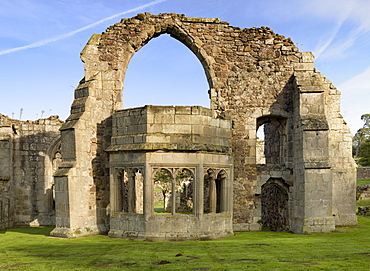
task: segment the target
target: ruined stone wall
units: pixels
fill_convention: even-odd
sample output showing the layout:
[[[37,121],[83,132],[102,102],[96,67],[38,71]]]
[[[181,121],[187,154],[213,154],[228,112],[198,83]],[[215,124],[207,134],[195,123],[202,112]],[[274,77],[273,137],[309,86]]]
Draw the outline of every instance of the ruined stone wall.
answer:
[[[6,116],[0,115],[0,153],[1,169],[0,184],[1,188],[0,197],[0,206],[1,222],[4,227],[8,227],[26,225],[54,225],[55,221],[55,213],[53,209],[53,196],[52,191],[53,179],[52,177],[53,173],[52,166],[55,149],[60,138],[59,129],[62,123],[57,117],[53,116],[47,119],[40,119],[36,121],[22,121],[10,119]]]
[[[97,116],[96,107],[112,111],[121,108],[122,87],[126,70],[132,55],[153,38],[162,34],[167,33],[184,44],[198,57],[204,68],[210,87],[211,106],[216,115],[228,111],[232,112],[234,122],[233,137],[233,147],[235,170],[234,192],[235,196],[234,209],[234,223],[245,224],[247,230],[249,224],[258,222],[253,220],[255,205],[252,189],[256,181],[255,155],[256,127],[255,118],[265,115],[289,115],[292,108],[290,79],[293,73],[293,64],[302,62],[302,56],[291,40],[276,34],[267,27],[244,29],[232,27],[218,19],[191,18],[174,14],[165,14],[157,15],[140,14],[134,18],[126,19],[110,27],[101,35],[94,35],[82,52],[82,59],[85,63],[85,78],[76,91],[76,98],[72,108],[72,114],[65,126],[74,127],[76,142],[87,132],[92,139],[84,145],[86,152],[94,142],[96,132],[90,133],[96,128],[88,126],[105,120]],[[91,153],[92,157],[80,160],[74,156],[71,160],[82,161],[94,160],[96,155]],[[81,135],[77,135],[77,128],[81,123]],[[92,166],[86,164],[86,170]],[[88,121],[83,115],[89,116]],[[100,106],[103,102],[105,107]],[[105,171],[102,169],[97,173]]]
[[[12,177],[12,161],[13,163],[12,154],[13,144],[11,135],[13,134],[12,128],[8,119],[4,116],[0,114],[0,230],[4,230],[7,228],[14,226],[14,184],[10,181]]]
[[[357,179],[370,179],[370,167],[358,167],[357,170]]]
[[[106,221],[105,211],[109,190],[107,155],[104,151],[109,144],[111,127],[110,116],[122,106],[122,89],[125,73],[132,56],[152,39],[162,34],[169,34],[189,48],[198,58],[203,66],[209,85],[212,114],[222,117],[227,110],[231,113],[233,122],[232,135],[232,149],[234,161],[234,200],[233,221],[235,230],[259,230],[261,216],[259,192],[261,185],[271,177],[286,178],[294,182],[289,200],[291,205],[291,216],[296,231],[310,231],[317,226],[311,224],[318,216],[320,221],[317,231],[331,230],[334,224],[331,211],[334,204],[339,212],[348,212],[353,203],[350,199],[345,209],[339,208],[339,200],[347,185],[352,185],[353,160],[347,156],[348,142],[348,128],[339,116],[339,93],[326,82],[318,71],[314,69],[313,56],[309,53],[301,53],[291,40],[275,33],[267,27],[242,29],[230,26],[218,19],[192,18],[176,14],[151,15],[146,13],[122,21],[110,27],[100,35],[93,35],[80,55],[85,64],[85,76],[76,90],[70,116],[62,128],[62,147],[65,152],[65,160],[58,175],[60,186],[57,191],[62,203],[59,207],[60,217],[59,232],[87,232],[87,224],[96,229],[103,228]],[[270,118],[284,122],[279,135],[284,135],[284,141],[280,141],[280,171],[273,170],[276,165],[263,168],[263,178],[256,178],[261,174],[256,167],[256,131],[259,120],[264,121]],[[312,194],[319,183],[323,194]],[[331,177],[332,171],[338,182],[333,185]],[[325,204],[320,202],[319,195],[325,196]],[[68,191],[75,191],[73,198],[69,198]],[[354,194],[351,187],[346,197]],[[329,154],[338,158],[329,159]],[[312,201],[305,200],[313,195]],[[311,142],[318,142],[316,147]]]

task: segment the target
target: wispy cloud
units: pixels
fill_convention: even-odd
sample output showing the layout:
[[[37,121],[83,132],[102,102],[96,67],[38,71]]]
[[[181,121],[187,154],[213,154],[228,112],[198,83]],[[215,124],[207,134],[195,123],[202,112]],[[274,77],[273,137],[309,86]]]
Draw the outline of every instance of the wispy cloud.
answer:
[[[101,24],[107,21],[115,18],[132,12],[136,12],[154,5],[167,1],[168,0],[157,0],[151,2],[132,9],[119,13],[101,20],[94,23],[81,28],[71,32],[51,38],[27,45],[6,50],[0,51],[0,56],[3,55],[13,53],[24,50],[34,48],[40,47],[46,45],[50,43],[59,41],[73,36],[80,32],[84,31],[91,28]]]
[[[351,128],[353,134],[361,127],[362,127],[363,123],[360,119],[361,114],[369,113],[369,106],[368,102],[369,100],[370,86],[369,82],[370,74],[370,65],[362,72],[354,76],[348,80],[338,86],[338,89],[342,91],[341,97],[343,114],[349,125]]]
[[[313,53],[314,53],[316,59],[319,59],[323,52],[329,48],[332,44],[334,39],[335,39],[344,23],[349,17],[354,7],[353,1],[351,6],[346,5],[346,9],[341,9],[337,14],[338,18],[336,24],[334,28],[325,40],[318,43]],[[331,4],[329,0],[329,2],[327,8],[329,10],[330,10],[330,6],[333,5],[338,4],[333,2]],[[351,40],[350,42],[345,43],[348,44],[352,44]],[[345,46],[342,48],[346,48]]]
[[[332,30],[329,34],[325,34],[325,38],[323,40],[319,41],[314,51],[316,58],[322,60],[332,58],[342,58],[348,50],[354,46],[361,35],[362,35],[370,31],[370,2],[367,0],[328,0],[326,1],[316,0],[307,1],[307,5],[309,8],[312,15],[327,19],[335,19],[335,24]],[[349,31],[345,29],[349,26],[353,28]]]
[[[349,92],[352,94],[356,93],[357,94],[363,93],[370,92],[369,77],[370,79],[370,66],[368,66],[363,72],[355,76],[354,76],[345,82],[339,85],[339,89]]]

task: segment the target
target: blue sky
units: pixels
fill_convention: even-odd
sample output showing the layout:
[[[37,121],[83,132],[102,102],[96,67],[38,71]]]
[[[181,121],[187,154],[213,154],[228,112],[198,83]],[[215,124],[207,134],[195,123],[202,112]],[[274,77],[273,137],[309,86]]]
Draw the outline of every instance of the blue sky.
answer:
[[[364,0],[188,0],[52,0],[1,0],[0,8],[0,113],[22,120],[59,115],[61,119],[67,119],[72,101],[74,89],[83,76],[83,64],[78,55],[92,34],[103,32],[108,26],[145,11],[154,14],[169,12],[184,14],[190,17],[217,17],[233,26],[244,28],[267,26],[279,34],[292,38],[301,51],[312,51],[316,58],[315,65],[342,93],[342,113],[353,133],[362,126],[361,115],[370,112],[370,0]],[[208,89],[204,72],[198,60],[184,45],[166,35],[162,35],[158,38],[154,39],[133,57],[126,75],[124,93],[124,108],[139,106],[146,104],[167,105],[198,105],[209,106]]]

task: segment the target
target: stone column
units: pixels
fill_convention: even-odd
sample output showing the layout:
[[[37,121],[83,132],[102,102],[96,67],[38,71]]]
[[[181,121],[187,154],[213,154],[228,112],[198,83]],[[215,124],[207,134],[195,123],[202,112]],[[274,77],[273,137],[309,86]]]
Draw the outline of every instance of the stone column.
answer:
[[[118,206],[118,199],[119,197],[118,193],[119,193],[118,189],[117,180],[114,168],[110,168],[110,198],[111,214],[115,214],[114,213],[119,211]]]
[[[210,176],[209,187],[209,194],[210,208],[210,212],[212,213],[216,213],[217,205],[217,196],[216,185],[215,178],[212,176]]]
[[[172,176],[171,192],[170,202],[171,206],[171,213],[172,215],[176,213],[176,187],[175,178],[173,177]]]
[[[325,112],[325,99],[323,86],[313,71],[313,59],[312,55],[305,54],[303,58],[304,63],[296,66],[295,81],[297,86],[295,96],[294,116],[296,123],[300,125],[296,130],[294,138],[294,170],[295,176],[293,189],[294,209],[293,207],[292,230],[296,233],[327,232],[335,230],[335,223],[332,213],[332,183],[331,166],[329,162],[329,128]]]
[[[194,177],[193,194],[194,199],[193,204],[193,213],[198,217],[203,214],[204,210],[204,169],[203,165],[199,165],[194,173],[195,175]]]
[[[149,217],[153,215],[154,211],[154,207],[153,196],[154,190],[152,176],[152,169],[148,163],[146,163],[143,171],[144,177],[143,175],[144,183],[144,195],[143,199],[144,203],[144,217],[145,221],[148,221]]]
[[[143,178],[142,174],[138,169],[135,173],[135,212],[138,213],[143,213]]]
[[[135,189],[136,191],[135,182],[135,173],[134,169],[131,168],[127,170],[128,186],[128,212],[131,213],[135,213],[136,209],[136,196]]]

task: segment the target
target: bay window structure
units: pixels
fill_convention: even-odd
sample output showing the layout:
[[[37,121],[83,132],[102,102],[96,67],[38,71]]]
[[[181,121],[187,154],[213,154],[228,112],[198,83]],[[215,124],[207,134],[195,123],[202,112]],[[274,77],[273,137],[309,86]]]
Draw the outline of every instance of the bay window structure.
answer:
[[[231,141],[231,122],[229,117],[217,118],[212,117],[210,109],[197,106],[147,106],[143,107],[117,111],[113,116],[113,131],[111,144],[107,151],[110,155],[110,226],[109,237],[132,238],[152,240],[172,240],[214,238],[224,237],[232,234],[232,184],[233,166],[230,147]]]

